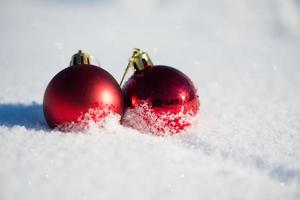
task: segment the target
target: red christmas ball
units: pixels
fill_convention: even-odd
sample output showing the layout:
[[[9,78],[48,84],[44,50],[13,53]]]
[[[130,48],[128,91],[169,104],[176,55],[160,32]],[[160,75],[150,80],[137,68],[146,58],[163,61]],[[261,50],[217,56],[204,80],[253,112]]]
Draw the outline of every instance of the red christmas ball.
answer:
[[[86,127],[89,120],[96,122],[103,120],[108,114],[117,114],[122,116],[124,111],[124,104],[121,90],[115,79],[105,70],[99,67],[84,63],[90,63],[89,57],[85,53],[79,52],[80,53],[73,56],[73,64],[55,75],[48,85],[44,95],[43,108],[46,120],[50,128],[58,127],[59,129],[68,131],[77,128],[81,129]],[[80,62],[75,59],[79,58]]]
[[[146,57],[142,59],[142,67],[135,63],[136,72],[131,76],[122,89],[125,100],[126,110],[123,119],[123,124],[127,125],[142,131],[151,132],[158,135],[171,134],[183,132],[185,130],[193,123],[199,110],[200,105],[196,90],[191,80],[184,74],[178,70],[169,66],[153,65],[150,59]]]

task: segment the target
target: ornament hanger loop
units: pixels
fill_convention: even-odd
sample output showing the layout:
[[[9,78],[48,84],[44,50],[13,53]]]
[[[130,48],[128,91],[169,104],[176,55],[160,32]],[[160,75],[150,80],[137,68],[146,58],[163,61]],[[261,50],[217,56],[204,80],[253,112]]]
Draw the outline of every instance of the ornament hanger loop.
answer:
[[[132,55],[126,68],[121,81],[120,83],[120,87],[121,86],[127,73],[130,67],[131,68],[135,71],[134,72],[138,71],[142,71],[149,68],[153,67],[153,64],[148,54],[140,49],[136,48],[134,48]]]

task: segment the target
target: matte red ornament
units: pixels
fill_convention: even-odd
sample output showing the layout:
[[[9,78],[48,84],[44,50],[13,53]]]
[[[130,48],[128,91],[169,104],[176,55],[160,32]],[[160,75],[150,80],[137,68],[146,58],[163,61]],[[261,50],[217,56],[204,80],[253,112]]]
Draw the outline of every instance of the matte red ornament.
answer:
[[[43,106],[45,118],[50,128],[58,127],[60,130],[67,131],[74,129],[72,128],[80,129],[85,128],[89,120],[96,122],[103,120],[108,114],[116,114],[122,117],[124,110],[124,103],[120,87],[115,79],[108,72],[101,68],[90,64],[91,58],[88,53],[78,52],[80,53],[74,55],[71,62],[71,66],[63,70],[54,76],[54,77],[50,82],[45,92]]]
[[[144,132],[151,132],[158,135],[172,134],[182,132],[192,125],[196,118],[200,105],[196,90],[191,80],[184,74],[178,70],[169,66],[153,65],[148,55],[144,52],[136,48],[126,70],[125,74],[130,66],[134,66],[135,72],[122,88],[125,100],[126,110],[122,122],[126,125],[137,129]]]

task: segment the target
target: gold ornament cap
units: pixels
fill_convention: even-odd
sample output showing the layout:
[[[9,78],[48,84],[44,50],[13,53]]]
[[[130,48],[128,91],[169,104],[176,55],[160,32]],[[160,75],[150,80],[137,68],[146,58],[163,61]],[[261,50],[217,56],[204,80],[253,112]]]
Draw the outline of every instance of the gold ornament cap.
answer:
[[[140,49],[136,48],[134,48],[132,55],[129,60],[129,62],[125,70],[124,74],[120,83],[120,87],[121,86],[127,73],[130,67],[131,68],[132,68],[134,72],[146,70],[145,69],[151,68],[154,66],[153,63],[150,58],[148,54]]]
[[[152,67],[153,65],[153,64],[148,54],[145,52],[137,48],[134,48],[131,58],[129,60],[129,65],[131,65],[134,69],[134,71],[140,71],[144,70],[148,67]]]
[[[90,53],[84,52],[81,50],[79,50],[78,53],[74,54],[71,59],[70,64],[70,66],[72,66],[84,64],[90,64],[94,61],[94,57],[89,54]]]

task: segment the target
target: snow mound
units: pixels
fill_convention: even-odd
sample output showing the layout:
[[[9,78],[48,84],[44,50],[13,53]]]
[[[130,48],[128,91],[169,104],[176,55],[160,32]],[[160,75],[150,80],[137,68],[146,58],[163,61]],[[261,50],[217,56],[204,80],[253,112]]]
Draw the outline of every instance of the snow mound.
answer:
[[[62,124],[58,125],[56,129],[65,132],[72,132],[74,133],[79,132],[83,132],[91,128],[93,128],[97,127],[100,129],[102,128],[111,121],[117,122],[119,123],[121,119],[120,115],[114,112],[108,107],[103,107],[102,109],[98,108],[91,108],[86,112],[82,114],[78,118],[76,121],[69,122]]]
[[[197,113],[195,113],[191,110],[185,111],[184,112],[182,108],[178,113],[173,113],[170,111],[157,113],[154,109],[150,107],[148,101],[141,101],[136,107],[127,109],[122,120],[122,124],[136,129],[142,132],[147,133],[152,133],[158,135],[171,135],[175,133],[186,132],[189,127],[195,124],[197,117]]]

